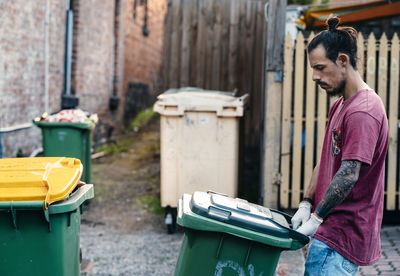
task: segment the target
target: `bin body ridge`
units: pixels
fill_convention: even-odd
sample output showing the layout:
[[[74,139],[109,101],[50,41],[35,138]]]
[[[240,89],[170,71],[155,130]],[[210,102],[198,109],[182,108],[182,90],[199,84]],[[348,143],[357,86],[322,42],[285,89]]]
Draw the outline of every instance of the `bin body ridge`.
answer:
[[[17,212],[17,229],[13,228],[10,217],[3,213],[0,216],[0,242],[1,246],[0,255],[0,275],[17,276],[38,274],[35,275],[45,275],[78,276],[80,267],[79,250],[80,214],[79,209],[71,213],[64,213],[51,216],[50,223],[50,232],[49,226],[44,217],[43,212],[39,211],[26,210]]]
[[[245,276],[249,275],[254,276],[262,275],[265,276],[273,276],[280,257],[281,249],[244,239],[240,239],[229,234],[206,231],[199,231],[191,229],[185,229],[185,235],[182,244],[180,253],[176,267],[175,276],[183,276],[187,275],[200,276],[204,275]]]

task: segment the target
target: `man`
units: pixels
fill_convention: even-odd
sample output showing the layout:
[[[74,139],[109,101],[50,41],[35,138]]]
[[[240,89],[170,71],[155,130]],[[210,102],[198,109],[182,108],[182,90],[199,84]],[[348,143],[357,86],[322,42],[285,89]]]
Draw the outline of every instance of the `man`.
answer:
[[[358,266],[372,265],[380,258],[380,230],[383,211],[385,160],[388,142],[388,125],[385,110],[380,98],[362,79],[357,70],[356,62],[357,52],[357,33],[352,27],[337,27],[339,20],[336,16],[327,20],[329,29],[320,33],[309,43],[307,50],[313,74],[312,79],[331,96],[342,95],[330,109],[320,162],[314,169],[310,183],[298,210],[292,219],[293,228],[306,235],[313,236],[314,240],[310,246],[306,262],[305,275],[357,275]]]

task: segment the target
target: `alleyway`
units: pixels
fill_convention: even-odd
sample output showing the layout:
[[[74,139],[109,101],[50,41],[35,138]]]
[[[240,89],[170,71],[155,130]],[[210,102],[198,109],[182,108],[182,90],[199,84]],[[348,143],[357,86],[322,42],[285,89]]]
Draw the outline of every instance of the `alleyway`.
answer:
[[[81,246],[84,259],[92,261],[91,275],[169,275],[173,273],[178,255],[182,236],[182,232],[171,235],[166,234],[166,229],[163,218],[163,211],[159,204],[159,175],[160,171],[159,158],[159,120],[154,116],[149,123],[139,129],[137,133],[128,134],[118,138],[116,143],[103,148],[105,152],[112,152],[104,157],[94,160],[92,166],[92,179],[95,189],[95,198],[86,206],[82,217],[81,236]]]
[[[137,133],[133,133],[118,137],[116,142],[103,148],[104,152],[109,152],[104,157],[94,160],[92,166],[92,179],[95,189],[95,198],[85,208],[82,218],[81,233],[81,247],[84,260],[90,261],[90,275],[102,276],[111,275],[173,275],[182,239],[182,233],[167,234],[163,219],[164,210],[160,208],[159,197],[160,172],[159,153],[159,122],[157,117],[153,117],[148,123],[141,127]],[[359,276],[376,275],[400,275],[400,226],[384,226],[381,234],[382,240],[382,257],[378,263],[369,267],[361,267]],[[295,276],[303,273],[304,258],[300,250],[293,252],[286,252],[282,254],[276,275]]]

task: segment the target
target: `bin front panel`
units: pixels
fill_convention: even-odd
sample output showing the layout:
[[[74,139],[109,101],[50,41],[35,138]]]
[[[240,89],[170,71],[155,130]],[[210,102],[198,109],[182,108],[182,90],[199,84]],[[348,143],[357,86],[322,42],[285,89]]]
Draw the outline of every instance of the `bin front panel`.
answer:
[[[12,204],[7,208],[1,205],[0,214],[0,275],[22,276],[33,275],[78,276],[80,272],[79,251],[79,243],[80,221],[81,215],[80,208],[83,203],[94,196],[93,185],[87,184],[80,187],[65,200],[49,206],[49,223],[45,218],[44,212],[42,208],[24,207],[24,209],[14,208]]]
[[[201,231],[190,229],[185,229],[185,234],[175,272],[175,276],[194,275],[222,275],[226,276],[249,275],[274,275],[282,248],[273,247],[249,240],[233,236],[225,233],[206,231]]]
[[[18,210],[16,213],[16,221],[17,229],[14,228],[10,212],[1,209],[0,214],[0,275],[21,276],[30,275],[34,272],[37,275],[48,275],[75,276],[79,275],[79,246],[80,214],[79,210],[69,213],[64,213],[50,216],[50,232],[49,226],[43,215],[43,211],[37,210]]]
[[[232,117],[218,117],[215,112],[185,112],[184,117],[164,116],[161,117],[161,205],[164,207],[168,206],[177,207],[177,203],[180,197],[185,193],[191,194],[195,191],[202,190],[212,190],[221,192],[233,197],[237,196],[238,176],[238,162],[239,154],[238,139],[239,123],[238,118]]]

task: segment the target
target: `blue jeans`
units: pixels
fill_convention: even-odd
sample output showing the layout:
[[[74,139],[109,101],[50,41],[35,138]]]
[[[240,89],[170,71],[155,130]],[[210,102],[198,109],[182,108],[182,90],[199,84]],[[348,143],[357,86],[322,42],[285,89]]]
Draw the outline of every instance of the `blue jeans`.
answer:
[[[316,239],[314,239],[311,244],[308,251],[308,255],[305,266],[305,276],[336,276],[349,275],[353,276],[357,275],[358,269],[358,265],[354,264],[345,258],[333,249],[324,243]]]

